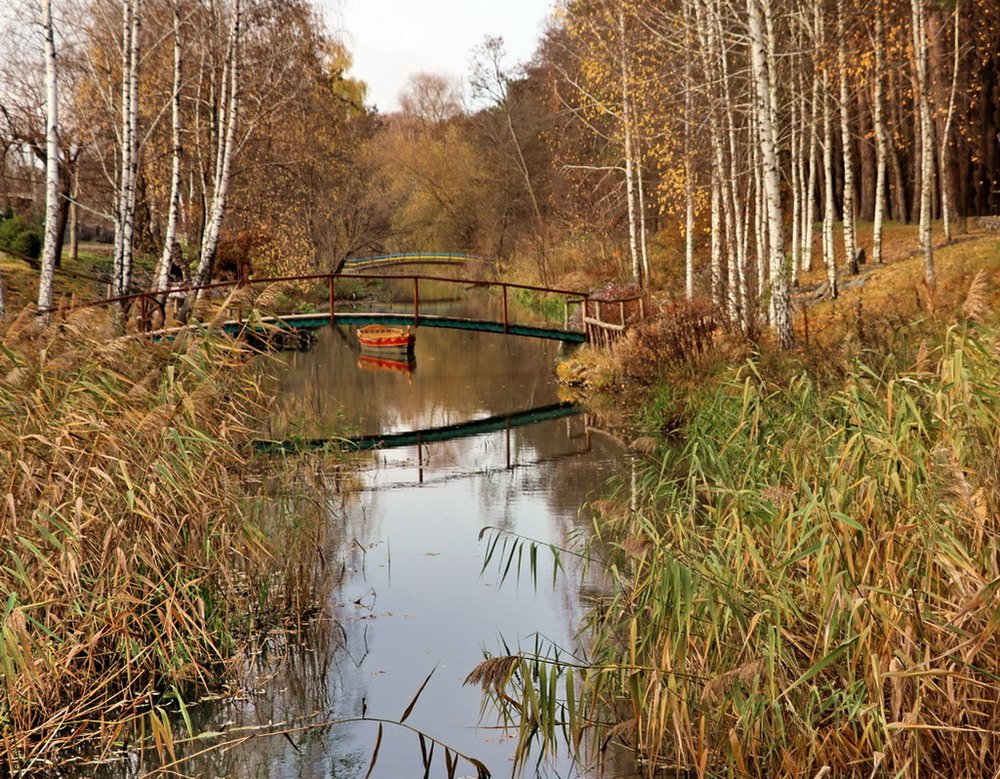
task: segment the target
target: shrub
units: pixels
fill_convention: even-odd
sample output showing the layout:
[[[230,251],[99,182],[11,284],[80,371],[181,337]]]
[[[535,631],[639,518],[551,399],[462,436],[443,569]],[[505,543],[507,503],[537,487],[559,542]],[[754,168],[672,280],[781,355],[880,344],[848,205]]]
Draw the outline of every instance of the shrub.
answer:
[[[612,356],[615,371],[621,381],[631,386],[647,386],[659,379],[667,368],[696,359],[712,345],[718,323],[710,305],[683,302],[672,305],[655,320],[635,326],[626,338],[614,346]]]
[[[12,214],[0,223],[0,247],[35,259],[41,254],[42,238],[38,231],[30,227],[20,215]]]
[[[40,256],[42,247],[42,238],[35,230],[26,230],[15,235],[8,246],[11,251],[37,259]]]
[[[5,216],[0,224],[0,247],[9,248],[12,240],[20,233],[26,231],[28,227],[23,217],[17,214],[12,214],[9,216]]]

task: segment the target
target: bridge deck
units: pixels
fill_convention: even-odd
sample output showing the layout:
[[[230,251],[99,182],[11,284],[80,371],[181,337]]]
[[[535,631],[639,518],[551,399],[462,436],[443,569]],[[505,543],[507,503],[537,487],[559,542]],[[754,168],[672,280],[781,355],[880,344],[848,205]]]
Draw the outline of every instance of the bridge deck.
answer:
[[[585,337],[584,332],[522,325],[492,321],[434,315],[390,312],[349,312],[335,311],[334,324],[364,325],[377,323],[399,326],[420,326],[459,329],[506,334],[576,343],[584,343]],[[330,313],[322,313],[290,315],[278,318],[269,316],[260,321],[277,327],[315,329],[330,324]],[[223,326],[227,331],[234,332],[247,324],[232,321]]]

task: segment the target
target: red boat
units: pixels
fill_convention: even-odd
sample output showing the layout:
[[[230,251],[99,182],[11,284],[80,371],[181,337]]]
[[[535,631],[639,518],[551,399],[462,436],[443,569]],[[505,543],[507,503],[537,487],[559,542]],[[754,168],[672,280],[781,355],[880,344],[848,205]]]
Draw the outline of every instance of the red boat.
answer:
[[[407,350],[412,350],[415,340],[415,336],[408,326],[405,331],[401,329],[378,324],[374,324],[359,328],[357,332],[358,340],[362,347],[374,349]]]

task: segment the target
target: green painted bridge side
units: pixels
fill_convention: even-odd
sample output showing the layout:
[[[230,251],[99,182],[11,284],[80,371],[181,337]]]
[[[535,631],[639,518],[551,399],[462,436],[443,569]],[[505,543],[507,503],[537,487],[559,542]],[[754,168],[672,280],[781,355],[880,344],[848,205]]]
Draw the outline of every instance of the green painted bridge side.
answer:
[[[583,343],[585,339],[584,332],[520,325],[508,323],[505,327],[502,322],[475,320],[435,315],[420,315],[416,317],[411,313],[375,312],[334,312],[334,323],[353,325],[384,324],[402,327],[411,326],[420,326],[459,329],[506,334],[576,343]],[[330,324],[330,313],[290,315],[278,318],[262,318],[261,323],[283,328],[293,328],[316,329]],[[233,333],[251,325],[245,323],[229,322],[224,325],[225,331]]]
[[[562,402],[527,410],[444,426],[402,433],[325,439],[300,440],[296,439],[282,441],[266,440],[257,440],[251,443],[256,453],[294,453],[332,448],[350,451],[360,451],[381,448],[395,448],[467,437],[532,424],[537,422],[571,416],[581,412],[582,406],[571,402]]]

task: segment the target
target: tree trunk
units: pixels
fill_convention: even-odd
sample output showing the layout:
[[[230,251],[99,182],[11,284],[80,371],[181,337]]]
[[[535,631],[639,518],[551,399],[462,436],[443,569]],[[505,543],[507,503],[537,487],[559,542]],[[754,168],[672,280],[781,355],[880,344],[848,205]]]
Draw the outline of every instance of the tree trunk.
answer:
[[[127,0],[123,4],[122,80],[121,101],[121,129],[120,150],[121,166],[117,197],[118,199],[112,281],[112,296],[117,297],[129,294],[133,257],[136,192],[138,168],[138,103],[140,36],[140,12],[141,0]]]
[[[825,77],[822,91],[823,143],[824,193],[823,246],[823,258],[827,273],[828,293],[831,298],[837,298],[839,293],[837,283],[833,233],[835,220],[832,122],[828,84]]]
[[[802,160],[802,140],[801,97],[803,92],[796,78],[795,92],[789,104],[790,116],[790,146],[791,158],[790,162],[792,205],[792,214],[791,225],[792,229],[791,244],[792,259],[791,274],[791,282],[794,288],[799,284],[801,263]]]
[[[685,187],[685,295],[687,300],[692,300],[694,296],[694,228],[695,217],[694,200],[694,191],[695,187],[692,160],[693,148],[691,136],[692,123],[694,119],[693,102],[694,93],[693,74],[693,57],[690,47],[685,50],[684,71],[685,103],[684,130],[684,165]],[[685,25],[690,30],[692,21],[691,6],[690,0],[686,0],[683,5],[683,14]]]
[[[850,274],[857,274],[859,269],[857,260],[855,222],[855,190],[853,144],[850,124],[849,97],[847,78],[847,56],[845,0],[838,0],[837,7],[838,42],[838,61],[840,100],[840,122],[844,176],[842,209],[843,237],[845,256],[845,267]]]
[[[170,270],[177,258],[177,231],[179,216],[181,182],[181,169],[183,150],[181,135],[182,50],[180,32],[181,14],[178,0],[174,0],[173,9],[173,93],[171,102],[172,106],[172,155],[171,184],[168,205],[168,217],[163,248],[153,283],[153,289],[165,290],[169,282]]]
[[[628,81],[628,69],[626,53],[626,33],[624,0],[620,1],[618,10],[619,22],[619,53],[620,83],[622,106],[622,120],[624,138],[625,175],[630,252],[633,280],[641,286],[645,286],[646,281],[643,276],[643,272],[638,243],[638,221],[636,211],[636,202],[634,160],[630,99]]]
[[[694,183],[693,170],[690,158],[691,153],[689,148],[685,155],[685,292],[687,300],[691,301],[694,297],[694,236],[695,222],[694,199]]]
[[[39,281],[37,304],[41,321],[47,324],[51,318],[47,310],[52,306],[54,273],[58,240],[59,198],[60,194],[59,179],[58,98],[58,81],[54,31],[51,0],[44,0],[42,4],[42,23],[44,38],[45,60],[46,126],[46,179],[45,196],[46,202],[44,240]]]
[[[818,168],[817,162],[818,140],[818,103],[820,84],[819,78],[814,73],[810,113],[808,163],[808,175],[803,196],[803,249],[804,253],[802,263],[804,270],[811,271],[813,264],[813,243],[816,189]]]
[[[951,220],[954,200],[952,190],[953,176],[949,174],[948,155],[950,137],[955,108],[960,62],[960,3],[956,0],[954,11],[954,36],[953,43],[954,47],[953,64],[947,110],[940,141],[940,157],[939,168],[941,179],[940,193],[941,199],[941,215],[943,226],[945,243],[952,243]]]
[[[636,186],[638,198],[637,206],[639,234],[640,254],[644,286],[648,285],[650,277],[650,269],[648,255],[647,236],[648,236],[644,180],[643,173],[644,169],[643,152],[641,144],[641,138],[637,137],[635,141],[636,149]]]
[[[201,244],[199,263],[194,276],[194,286],[205,285],[211,277],[216,255],[228,195],[232,158],[234,153],[239,101],[239,58],[241,23],[240,0],[234,0],[232,24],[230,30],[223,76],[223,91],[220,107],[215,175],[210,214],[206,222]]]
[[[883,263],[882,241],[883,235],[883,223],[886,201],[886,189],[888,146],[886,129],[884,122],[884,94],[883,81],[885,64],[884,41],[884,9],[883,0],[878,0],[875,11],[875,33],[874,48],[875,64],[873,98],[873,126],[876,142],[876,161],[877,169],[874,208],[872,259],[873,263]]]
[[[929,92],[929,82],[927,70],[928,46],[926,27],[926,19],[922,0],[911,0],[914,52],[914,64],[917,86],[917,100],[919,112],[921,165],[920,166],[920,245],[924,258],[924,280],[928,287],[934,289],[936,281],[931,234],[931,214],[934,178],[934,155],[932,131],[932,119]]]
[[[723,181],[726,169],[721,126],[716,105],[717,92],[716,83],[716,61],[714,27],[705,17],[707,9],[703,10],[702,3],[696,0],[694,4],[695,22],[701,55],[704,82],[709,85],[709,98],[708,115],[711,138],[712,158],[714,162],[711,172],[711,225],[710,248],[713,304],[719,309],[724,309],[731,324],[736,321],[735,301],[733,293],[735,273],[724,274],[723,261],[723,220],[727,199],[723,190]]]
[[[713,51],[720,67],[722,98],[728,147],[728,157],[724,185],[729,190],[724,205],[727,222],[727,231],[729,246],[729,291],[733,321],[742,320],[743,326],[749,326],[750,307],[747,279],[747,255],[745,211],[739,185],[740,176],[737,170],[739,140],[736,126],[734,101],[731,93],[728,63],[723,44],[725,37],[721,22],[720,1],[716,0],[716,13],[712,21],[713,39]]]
[[[752,67],[757,96],[758,131],[767,217],[771,296],[774,314],[774,326],[779,344],[783,349],[792,346],[794,339],[790,313],[788,284],[784,253],[785,244],[780,191],[780,171],[775,143],[774,119],[776,110],[772,102],[771,80],[774,68],[773,58],[769,57],[763,30],[762,15],[769,16],[769,0],[747,0]]]
[[[74,172],[70,193],[69,216],[69,235],[70,239],[69,254],[70,260],[75,263],[78,259],[79,245],[79,230],[78,209],[77,200],[79,192],[79,185],[77,176]]]

